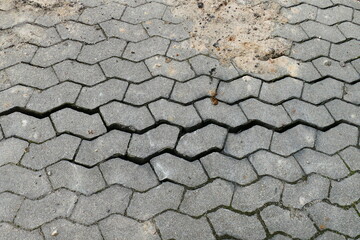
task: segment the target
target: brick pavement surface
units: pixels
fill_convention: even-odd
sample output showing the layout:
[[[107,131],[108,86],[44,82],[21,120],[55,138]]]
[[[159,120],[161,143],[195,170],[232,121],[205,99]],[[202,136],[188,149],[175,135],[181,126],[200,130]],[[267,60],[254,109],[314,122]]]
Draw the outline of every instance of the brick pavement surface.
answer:
[[[299,66],[296,76],[284,73],[262,74],[245,73],[234,65],[224,66],[211,54],[193,49],[189,40],[188,23],[172,15],[170,8],[177,0],[79,0],[80,11],[68,15],[25,13],[19,11],[16,4],[27,1],[1,0],[0,8],[0,240],[86,239],[113,240],[279,240],[297,239],[322,240],[360,240],[360,2],[356,0],[279,0],[282,15],[288,18],[288,22],[276,28],[273,35],[292,41],[292,47],[286,60]],[[8,34],[23,35],[32,32],[32,38],[22,38],[20,45],[6,41]]]

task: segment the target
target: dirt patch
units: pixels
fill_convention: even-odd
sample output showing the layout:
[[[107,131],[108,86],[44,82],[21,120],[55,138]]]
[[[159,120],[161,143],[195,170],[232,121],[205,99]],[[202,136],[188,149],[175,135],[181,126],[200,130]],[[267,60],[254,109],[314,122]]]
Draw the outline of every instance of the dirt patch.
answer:
[[[277,68],[276,61],[271,60],[287,54],[291,45],[292,44],[284,39],[271,37],[276,24],[287,22],[286,18],[280,15],[280,6],[277,2],[270,0],[267,1],[263,0],[179,0],[179,5],[172,8],[172,14],[176,17],[183,17],[193,24],[190,42],[192,47],[201,52],[207,49],[211,55],[215,55],[222,63],[227,64],[233,62],[241,69],[248,72],[263,73],[275,72]]]

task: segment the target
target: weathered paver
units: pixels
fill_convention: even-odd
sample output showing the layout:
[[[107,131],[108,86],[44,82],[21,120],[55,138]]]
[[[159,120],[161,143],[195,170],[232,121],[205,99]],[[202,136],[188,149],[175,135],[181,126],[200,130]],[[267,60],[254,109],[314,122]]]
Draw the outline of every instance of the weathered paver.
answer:
[[[133,42],[137,42],[145,39],[148,38],[148,35],[144,29],[140,24],[135,25],[115,20],[110,20],[99,24],[104,31],[108,38],[109,37],[117,37],[124,40]]]
[[[350,169],[354,171],[356,170],[360,170],[360,161],[358,156],[360,156],[360,149],[353,146],[351,146],[347,148],[339,153],[340,156],[350,168]]]
[[[18,48],[8,48],[0,52],[0,69],[3,69],[22,62],[30,62],[34,55],[37,50],[37,47],[29,44],[24,44],[26,45],[21,46]]]
[[[68,39],[75,40],[91,44],[96,43],[100,41],[105,39],[105,37],[101,30],[101,29],[94,27],[96,26],[91,26],[75,22],[74,22],[68,21],[70,22],[62,23],[56,26],[56,28],[60,35],[62,39]]]
[[[334,181],[332,181],[330,194],[330,198],[329,198],[332,203],[334,203],[342,205],[350,205],[356,202],[360,199],[360,173],[356,173],[338,182]]]
[[[346,39],[344,36],[336,26],[329,26],[313,21],[307,21],[300,24],[300,25],[304,30],[309,37],[311,38],[318,37],[322,37],[321,38],[335,43],[343,41]]]
[[[170,41],[166,39],[159,37],[153,37],[137,43],[129,43],[126,48],[123,55],[123,58],[138,62],[147,58],[157,55],[164,55],[170,43]]]
[[[353,11],[351,8],[339,5],[340,6],[334,6],[330,8],[324,9],[319,9],[317,15],[316,19],[317,21],[328,25],[332,25],[339,22],[348,21],[352,19]]]
[[[318,39],[315,38],[301,43],[296,44],[292,47],[290,56],[296,59],[303,60],[301,61],[306,61],[322,56],[327,56],[329,55],[330,47],[330,43],[324,40]]]
[[[29,143],[25,141],[21,140],[17,138],[8,138],[8,139],[1,141],[0,142],[0,153],[1,151],[0,160],[0,166],[4,165],[8,163],[12,163],[17,164],[20,160],[24,154],[27,147],[28,147]]]
[[[338,121],[341,120],[345,120],[352,123],[359,125],[360,124],[360,120],[359,115],[360,117],[360,107],[340,100],[332,100],[332,101],[325,104],[325,105],[334,118]]]
[[[26,104],[29,100],[34,90],[31,88],[26,87],[22,86],[15,86],[1,92],[0,93],[0,101],[1,103],[0,108],[0,112],[4,112],[13,108],[18,107],[25,107]]]
[[[302,95],[302,99],[310,102],[314,104],[319,104],[326,101],[327,100],[333,98],[342,98],[344,84],[341,82],[331,78],[327,78],[325,79],[320,81],[312,84],[306,83],[304,86],[303,94]]]
[[[345,85],[344,92],[344,100],[351,102],[355,104],[360,104],[360,83],[357,83],[353,85],[347,84]]]
[[[84,23],[92,25],[101,22],[103,22],[110,19],[120,19],[125,9],[125,6],[121,4],[114,2],[115,3],[111,3],[104,5],[98,6],[94,8],[87,8],[83,11],[78,20]]]
[[[16,214],[20,207],[24,199],[23,197],[7,192],[2,192],[4,193],[0,193],[0,221],[5,221],[12,222],[16,215]]]
[[[1,223],[0,226],[0,230],[1,236],[5,238],[5,239],[14,240],[19,239],[38,240],[42,240],[43,238],[39,230],[27,231],[20,229],[8,223]]]
[[[140,6],[138,6],[134,8],[130,7],[126,8],[124,14],[121,19],[126,22],[128,22],[134,24],[140,23],[151,19],[160,19],[165,11],[166,5],[160,4],[156,2],[151,2]]]
[[[360,73],[358,73],[352,65],[348,64],[342,65],[341,66],[339,62],[326,58],[327,57],[324,57],[313,60],[313,63],[322,76],[328,76],[340,79],[346,82],[351,83],[359,79]]]
[[[303,83],[300,81],[296,79],[292,78],[284,78],[284,79],[277,81],[273,83],[263,83],[260,93],[259,97],[260,99],[270,103],[277,104],[285,100],[292,98],[299,98],[303,87]]]
[[[315,20],[317,12],[317,8],[313,6],[306,4],[302,4],[288,9],[283,9],[283,15],[290,21],[288,22],[293,24],[302,22],[306,20]]]
[[[167,39],[175,41],[181,41],[186,39],[189,37],[189,33],[188,26],[185,24],[172,24],[172,23],[157,19],[155,19],[144,22],[143,25],[147,32],[150,36],[160,36]]]

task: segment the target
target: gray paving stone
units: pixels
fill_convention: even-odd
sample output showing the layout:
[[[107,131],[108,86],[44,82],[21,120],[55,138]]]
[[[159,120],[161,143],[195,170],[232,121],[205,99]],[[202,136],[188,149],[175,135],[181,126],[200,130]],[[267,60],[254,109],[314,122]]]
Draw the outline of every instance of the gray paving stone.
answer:
[[[276,36],[284,38],[292,41],[299,42],[306,40],[308,37],[304,31],[299,25],[284,24],[282,25],[277,25],[275,29],[272,34],[274,36]]]
[[[340,66],[340,63],[324,57],[314,60],[313,63],[317,69],[318,69],[322,76],[329,76],[340,79],[346,82],[350,83],[355,81],[359,79],[360,74],[349,64],[346,64],[344,67]],[[330,66],[325,65],[330,63]]]
[[[78,60],[89,64],[93,64],[111,57],[121,57],[121,54],[122,55],[126,45],[126,41],[119,39],[114,38],[110,38],[110,39],[97,43],[93,45],[85,45],[82,49],[77,59]]]
[[[208,223],[204,217],[197,219],[192,218],[186,215],[180,214],[172,211],[168,211],[155,218],[155,222],[159,229],[163,239],[191,240],[195,239],[200,240],[215,240],[215,238],[212,234],[212,231]],[[186,229],[186,231],[183,230]]]
[[[155,100],[159,98],[168,98],[173,87],[174,81],[167,78],[161,77],[157,77],[140,84],[130,84],[130,85],[126,93],[124,101],[127,102],[138,105],[142,105],[151,101]]]
[[[21,161],[21,164],[27,167],[38,170],[46,167],[62,159],[72,160],[78,147],[80,144],[81,139],[67,134],[64,134],[45,142],[41,144],[37,144],[31,143],[29,147],[25,153]]]
[[[181,24],[175,24],[169,23],[158,19],[155,19],[144,22],[143,25],[144,27],[150,36],[159,36],[175,41],[181,41],[186,39],[189,38],[189,30],[187,25],[183,23]]]
[[[187,190],[181,203],[179,210],[184,213],[193,216],[198,216],[202,215],[208,211],[220,206],[230,206],[231,199],[233,194],[234,188],[233,184],[219,179],[217,179],[212,182],[202,187],[195,190]]]
[[[56,218],[61,217],[68,217],[70,214],[77,200],[76,194],[65,189],[62,189],[50,194],[43,198],[38,200],[30,200],[26,199],[20,208],[15,219],[15,224],[28,229],[33,229],[38,227],[47,222],[51,221]]]
[[[113,100],[117,100],[121,101],[123,99],[126,90],[128,86],[127,82],[115,79],[111,79],[92,87],[83,87],[77,100],[76,101],[76,105],[82,107],[89,109],[94,109],[100,106]]]
[[[226,209],[220,209],[215,212],[208,214],[209,219],[213,226],[217,235],[222,236],[226,236],[224,235],[230,236],[241,239],[245,239],[260,240],[266,238],[266,233],[261,223],[255,215],[251,216],[247,216],[236,213]]]
[[[165,21],[166,22],[168,22],[176,24],[182,23],[185,20],[180,16],[175,16],[172,12],[172,10],[170,6],[168,6],[165,10],[165,11],[161,19]],[[171,0],[170,1],[164,0],[166,1],[160,0],[154,0],[157,2],[170,2]],[[170,4],[173,6],[176,4]]]
[[[341,157],[350,168],[353,171],[360,170],[360,149],[353,146],[351,146],[347,148],[339,153],[339,154]]]
[[[279,128],[287,125],[291,123],[292,121],[285,110],[283,106],[275,106],[268,104],[266,104],[258,100],[254,99],[248,99],[248,100],[241,102],[240,105],[246,116],[249,120],[258,120],[260,121],[276,127]]]
[[[54,86],[42,91],[34,91],[30,99],[30,100],[26,106],[26,108],[37,112],[44,113],[50,111],[55,108],[59,107],[67,103],[72,104],[74,103],[80,91],[81,87],[80,85],[69,82],[65,82],[58,85]]]
[[[278,235],[276,235],[269,240],[291,240],[291,238],[286,236],[277,234]]]
[[[360,44],[358,40],[353,39],[344,43],[338,44],[333,44],[331,48],[330,57],[333,59],[340,61],[348,61],[353,59],[357,59],[360,54]]]
[[[128,6],[135,7],[143,4],[146,3],[146,0],[113,0],[114,2],[122,4],[126,6]],[[89,0],[85,0],[87,1]]]
[[[271,83],[263,83],[260,93],[259,98],[267,102],[271,103],[276,104],[291,98],[300,98],[302,89],[303,87],[303,82],[299,80],[292,78],[288,77],[281,80]]]
[[[293,121],[295,121],[300,120],[308,123],[313,124],[319,127],[325,127],[330,125],[334,123],[335,122],[328,111],[323,105],[319,106],[316,106],[302,101],[297,99],[293,99],[282,104]]]
[[[133,42],[137,42],[145,39],[149,37],[145,30],[144,29],[140,24],[136,25],[131,24],[115,20],[110,20],[99,24],[107,36],[108,37],[115,37],[128,41]]]
[[[208,178],[201,165],[198,160],[191,162],[185,160],[181,158],[175,156],[168,153],[166,153],[151,159],[151,164],[160,181],[168,179],[177,183],[179,183],[189,187],[195,187],[200,185],[206,182]]]
[[[259,208],[260,208],[266,204],[270,203],[279,202],[284,186],[282,182],[276,179],[269,177],[265,176],[255,183],[245,187],[236,187],[232,203],[232,207],[241,211],[246,212],[252,212]]]
[[[12,222],[16,215],[16,214],[20,207],[24,199],[23,197],[7,192],[2,192],[4,193],[0,193],[0,221],[3,221]]]
[[[172,41],[170,45],[166,54],[168,57],[181,61],[188,59],[200,53],[197,50],[193,48],[191,43],[190,40],[186,40],[179,42],[176,41]],[[201,52],[202,53],[207,53],[207,50],[205,50]],[[164,18],[163,19],[166,21]]]
[[[15,163],[15,164],[19,162],[29,144],[28,142],[15,138],[9,138],[2,141],[0,141],[0,153],[1,151],[0,160],[0,166],[4,165],[8,163]]]
[[[184,188],[178,185],[166,182],[144,193],[134,193],[128,208],[127,209],[127,215],[134,218],[141,220],[146,220],[166,210],[171,209],[176,210],[180,204],[184,192]]]
[[[302,125],[298,125],[282,133],[275,132],[272,141],[270,149],[275,152],[279,154],[288,156],[306,147],[313,147],[315,142],[316,134],[316,130],[312,128]]]
[[[86,239],[101,240],[103,239],[97,226],[85,226],[75,223],[70,222],[70,221],[63,219],[58,219],[44,225],[40,227],[45,236],[45,239],[54,239],[54,232],[55,230],[58,234],[57,236],[56,234],[56,239],[62,240],[71,239]]]
[[[129,188],[133,188],[138,191],[145,191],[158,185],[159,183],[157,178],[155,174],[149,164],[139,165],[119,158],[115,158],[107,161],[101,164],[100,163],[100,168],[107,183],[111,185],[112,184],[120,184],[124,186]]]
[[[278,231],[281,231],[291,235],[292,237],[302,239],[310,239],[317,231],[312,222],[304,212],[297,211],[294,213],[283,209],[277,206],[270,206],[262,210],[260,214],[266,225],[268,229],[271,234]]]
[[[222,149],[224,145],[225,140],[227,133],[226,129],[213,124],[211,124],[204,127],[184,135],[180,138],[176,148],[176,151],[185,156],[194,157],[204,152],[215,149]]]
[[[332,181],[330,194],[330,198],[329,198],[332,203],[334,203],[342,205],[350,205],[356,202],[360,199],[360,173],[356,173],[346,178],[340,181],[341,182]]]
[[[151,2],[134,8],[130,7],[126,8],[126,9],[121,19],[126,22],[133,23],[131,24],[136,24],[152,19],[161,19],[164,13],[166,6],[155,2]]]
[[[290,56],[296,59],[302,60],[303,61],[307,61],[316,58],[320,56],[327,56],[329,55],[330,47],[330,43],[327,41],[321,39],[315,38],[316,39],[311,39],[307,41],[301,43],[297,43],[292,46]]]
[[[360,124],[360,107],[340,100],[334,100],[332,101],[327,103],[326,106],[327,108],[335,119],[336,121],[343,120],[354,123],[358,125]]]
[[[324,232],[323,234],[316,238],[316,240],[345,240],[347,239],[343,236],[333,232],[327,231],[328,232]]]
[[[304,30],[310,38],[312,38],[316,37],[330,41],[335,43],[343,41],[346,39],[336,26],[328,26],[317,22],[311,21],[307,21],[300,24],[300,25]]]
[[[251,153],[260,149],[267,149],[269,148],[272,135],[272,131],[260,126],[256,126],[236,134],[229,134],[225,145],[224,152],[239,158],[241,158]]]
[[[345,22],[340,24],[339,23],[338,27],[343,34],[348,38],[353,38],[358,40],[360,39],[360,35],[359,30],[360,32],[360,26],[351,22]],[[360,15],[359,13],[358,15]]]
[[[101,5],[94,8],[86,8],[82,13],[78,19],[78,21],[88,24],[93,25],[97,23],[103,22],[107,20],[114,19],[120,19],[125,9],[125,6],[121,4],[115,3],[117,2],[111,3],[111,2],[104,5]]]
[[[219,177],[229,181],[235,182],[242,185],[252,182],[257,179],[257,175],[247,159],[238,160],[221,154],[216,152],[208,155],[200,159],[202,164],[204,167],[210,178],[217,178]]]
[[[74,134],[79,135],[85,138],[93,138],[101,135],[107,131],[103,123],[99,114],[90,115],[80,112],[74,110],[69,108],[66,108],[51,114],[50,116],[55,127],[58,133],[69,132]]]
[[[29,43],[31,43],[38,46],[47,47],[55,44],[61,42],[61,39],[55,28],[45,28],[35,25],[29,24],[25,24],[23,25],[17,26],[12,29],[12,32],[16,34],[19,37]]]
[[[360,11],[355,11],[357,10],[354,11],[353,22],[359,24],[360,24]]]
[[[0,89],[1,91],[7,89],[11,87],[11,83],[8,75],[6,71],[4,70],[2,71],[0,71]],[[11,67],[9,68],[8,69],[8,70],[12,68]]]
[[[331,156],[315,151],[311,149],[304,149],[294,155],[303,169],[306,174],[317,173],[333,179],[337,179],[342,178],[348,175],[350,171],[346,167],[342,160],[337,155]]]
[[[344,92],[344,100],[360,105],[360,83],[357,83],[353,85],[347,84],[345,85]]]
[[[329,180],[319,175],[310,175],[305,181],[299,182],[295,184],[285,184],[284,191],[282,197],[282,201],[284,206],[292,208],[301,208],[308,203],[316,201],[320,201],[327,198],[329,192],[330,182]]]
[[[264,150],[261,150],[250,156],[249,159],[251,163],[254,167],[259,175],[269,175],[274,177],[279,178],[288,182],[293,182],[299,179],[304,175],[300,167],[295,158],[291,156],[286,158],[272,153]]]
[[[9,240],[25,239],[30,240],[42,240],[43,238],[39,230],[27,231],[24,230],[16,227],[8,223],[1,223],[0,226],[0,233],[3,238]]]
[[[217,96],[216,96],[219,100],[224,101],[228,103],[233,103],[239,100],[241,100],[250,97],[258,97],[260,89],[261,84],[260,80],[249,76],[245,76],[243,77],[230,82],[220,82],[217,93]]]
[[[297,6],[289,8],[283,8],[281,12],[283,16],[287,18],[289,23],[294,24],[302,22],[306,20],[315,20],[317,13],[317,8],[313,6],[306,4],[302,4]]]
[[[129,128],[132,130],[142,130],[152,126],[155,122],[149,111],[145,106],[139,107],[135,107],[121,103],[117,102],[112,102],[100,107],[101,116],[102,115],[107,126],[113,125],[114,124]]]
[[[7,11],[13,9],[15,6],[15,2],[11,1],[7,1],[5,2],[6,1],[0,3],[0,9],[4,11]]]
[[[179,125],[185,128],[192,127],[201,123],[202,121],[198,114],[196,110],[193,105],[185,106],[172,102],[167,100],[161,99],[159,101],[153,102],[149,104],[149,108],[156,121],[167,121],[174,124]]]
[[[324,229],[330,229],[349,236],[351,237],[355,237],[360,234],[360,224],[359,217],[355,210],[351,208],[348,210],[342,209],[338,207],[322,202],[321,202],[309,207],[308,211],[313,220],[317,226],[321,226]]]
[[[123,58],[138,62],[147,58],[152,57],[156,55],[165,55],[165,53],[170,43],[170,41],[166,39],[159,37],[153,37],[137,43],[129,43],[126,48],[123,55]],[[144,6],[146,5],[141,5]]]
[[[356,2],[349,0],[351,1],[347,0],[333,0],[334,4],[342,4],[342,5],[351,7],[356,9],[360,9],[360,5],[359,3],[355,1]]]
[[[75,10],[77,12],[70,12],[72,11],[71,8],[66,8],[69,9],[66,13],[67,14],[58,14],[58,11],[51,11],[41,15],[36,18],[35,23],[46,27],[53,27],[58,24],[69,20],[73,20],[73,21],[77,20],[80,14],[80,12]]]
[[[75,160],[77,162],[87,166],[93,166],[100,162],[109,158],[116,155],[125,155],[126,153],[127,147],[130,140],[131,134],[115,130],[113,130],[99,137],[94,140],[90,141],[83,140],[77,153]]]
[[[137,240],[141,239],[152,240],[161,240],[158,234],[154,223],[151,221],[140,223],[132,219],[119,215],[113,215],[103,220],[99,223],[100,230],[105,240],[111,240],[115,239],[120,240]]]
[[[105,37],[101,30],[102,29],[97,28],[94,26],[90,26],[76,22],[68,21],[69,22],[62,23],[57,25],[56,27],[62,39],[66,39],[75,40],[91,44],[93,44],[105,39]]]
[[[315,146],[317,150],[324,152],[328,154],[333,154],[340,150],[341,150],[348,146],[352,145],[356,145],[358,140],[359,134],[358,128],[351,125],[345,124],[343,123],[325,132],[318,132]]]
[[[325,0],[321,1],[313,0],[301,0],[301,2],[304,2],[309,4],[312,5],[316,6],[320,8],[326,8],[332,6],[333,4],[331,0]]]
[[[38,49],[38,50],[34,56],[31,61],[32,64],[37,65],[43,67],[47,67],[67,59],[76,59],[80,51],[82,44],[78,42],[68,40],[46,48],[42,48]]]
[[[0,52],[0,69],[3,69],[11,66],[21,62],[30,62],[34,55],[37,50],[37,47],[29,44],[25,44],[23,45],[18,47],[14,47],[5,49]]]
[[[122,60],[117,58],[111,58],[101,62],[100,65],[104,72],[107,77],[116,77],[122,79],[124,79],[128,81],[138,83],[143,82],[143,81],[152,77],[146,66],[143,62],[135,63],[126,60]]]
[[[302,98],[303,99],[310,102],[315,104],[319,104],[329,99],[334,98],[342,98],[344,83],[341,82],[331,78],[327,78],[325,79],[320,81],[313,84],[305,83]]]
[[[81,195],[77,203],[71,216],[71,218],[73,221],[87,225],[93,224],[93,223],[110,215],[115,213],[124,214],[125,210],[129,203],[132,191],[123,187],[114,185],[98,193],[94,194],[90,196],[85,196]]]
[[[47,140],[55,136],[55,132],[53,128],[49,118],[40,119],[30,116],[17,112],[15,112],[5,116],[0,117],[0,123],[2,127],[5,137],[9,137],[16,136],[30,141],[39,143]]]
[[[329,25],[333,25],[333,24],[345,21],[351,21],[352,19],[353,13],[353,9],[345,6],[337,5],[339,6],[334,6],[330,8],[323,9],[319,9],[317,14],[316,21]]]

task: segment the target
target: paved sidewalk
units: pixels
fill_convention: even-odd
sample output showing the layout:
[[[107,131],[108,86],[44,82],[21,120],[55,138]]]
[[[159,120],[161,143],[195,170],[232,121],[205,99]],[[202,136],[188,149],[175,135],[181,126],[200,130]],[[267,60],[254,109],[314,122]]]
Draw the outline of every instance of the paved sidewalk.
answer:
[[[360,2],[356,0],[277,0],[288,23],[277,26],[273,34],[292,42],[287,55],[263,60],[267,64],[281,64],[274,71],[253,73],[244,71],[235,64],[221,64],[214,53],[197,51],[191,47],[189,23],[172,15],[171,10],[177,0],[83,0],[73,3],[61,1],[50,9],[41,5],[42,0],[22,1],[0,0],[0,240],[76,239],[81,240],[220,240],[271,240],[303,239],[332,240],[360,239],[360,148],[359,144],[360,112]]]

